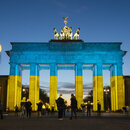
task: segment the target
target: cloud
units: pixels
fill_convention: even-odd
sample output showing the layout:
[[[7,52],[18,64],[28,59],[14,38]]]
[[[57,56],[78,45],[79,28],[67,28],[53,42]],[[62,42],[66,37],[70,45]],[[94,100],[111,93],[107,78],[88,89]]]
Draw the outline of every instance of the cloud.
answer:
[[[57,91],[58,95],[60,93],[64,94],[68,94],[75,93],[75,84],[74,83],[64,82],[58,82]],[[48,93],[49,93],[50,89],[49,83],[50,84],[49,82],[40,82],[40,88],[44,90]],[[84,84],[83,87],[83,93],[86,95],[92,88],[92,83],[88,83],[90,84]],[[26,87],[29,87],[29,85],[26,85]]]
[[[79,14],[87,10],[88,9],[87,6],[84,5],[80,7],[75,10],[73,10],[74,13]]]
[[[64,94],[68,94],[75,93],[75,90],[58,90],[58,95],[60,93]]]
[[[75,88],[75,84],[71,83],[63,82],[59,82],[58,85],[59,90],[60,88],[73,89]]]
[[[61,8],[66,8],[66,4],[58,0],[52,0],[55,5]]]

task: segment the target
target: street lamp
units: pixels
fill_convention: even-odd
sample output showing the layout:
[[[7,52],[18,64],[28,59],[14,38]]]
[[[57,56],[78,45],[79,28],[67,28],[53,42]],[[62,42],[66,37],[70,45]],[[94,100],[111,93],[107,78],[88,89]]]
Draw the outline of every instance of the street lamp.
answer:
[[[0,45],[0,54],[2,50],[2,48],[1,43]]]
[[[108,88],[104,88],[104,95],[106,98],[105,97],[106,103],[105,102],[106,107],[104,107],[108,110],[109,109],[109,105],[108,96],[110,89]]]
[[[1,61],[1,55],[2,47],[0,43],[0,63]]]
[[[108,89],[110,88],[104,88],[105,95],[106,94],[108,94],[110,90]]]
[[[24,88],[21,90],[24,92],[27,90]]]

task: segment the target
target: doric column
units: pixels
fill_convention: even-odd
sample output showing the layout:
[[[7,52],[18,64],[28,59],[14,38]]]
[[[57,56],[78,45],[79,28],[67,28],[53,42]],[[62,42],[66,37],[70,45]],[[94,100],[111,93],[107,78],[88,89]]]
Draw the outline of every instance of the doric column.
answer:
[[[104,103],[103,88],[103,83],[102,68],[102,63],[99,63],[94,65],[93,76],[93,110],[96,111],[97,111],[97,103],[99,102],[101,105],[101,109],[103,112],[104,108]]]
[[[83,75],[82,69],[83,71],[82,65],[83,64],[79,63],[77,65],[76,63],[75,76],[75,94],[77,101],[77,105],[78,109],[81,109],[81,105],[83,102],[83,78],[82,73]]]
[[[8,107],[10,111],[14,111],[16,106],[16,104],[19,109],[21,104],[21,99],[22,83],[21,68],[22,67],[18,64],[12,63],[10,63],[10,74],[8,79],[7,94],[7,109]]]
[[[35,64],[30,64],[30,78],[29,93],[29,100],[31,101],[32,105],[32,110],[35,111],[37,110],[37,106],[36,103],[38,103],[39,99],[39,65],[34,63]]]
[[[112,111],[121,110],[124,105],[125,107],[125,95],[124,80],[122,74],[122,63],[120,64],[113,64],[111,67],[111,109]]]
[[[57,106],[56,102],[57,96],[57,65],[55,63],[51,63],[53,64],[50,64],[50,91],[49,102],[51,109],[53,106],[55,110],[57,110]]]

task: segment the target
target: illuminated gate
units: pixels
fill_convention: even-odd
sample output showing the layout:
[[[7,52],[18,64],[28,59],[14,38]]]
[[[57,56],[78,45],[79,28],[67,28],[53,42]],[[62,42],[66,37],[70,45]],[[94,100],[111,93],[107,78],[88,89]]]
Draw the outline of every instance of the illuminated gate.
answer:
[[[125,104],[124,82],[123,78],[122,67],[123,63],[122,59],[125,53],[125,52],[120,49],[122,43],[116,42],[115,43],[111,42],[84,42],[81,40],[76,40],[79,39],[79,33],[80,29],[79,27],[73,37],[72,32],[72,28],[67,27],[67,16],[64,20],[65,26],[61,30],[60,36],[54,27],[54,37],[58,40],[52,40],[46,43],[44,42],[11,42],[12,48],[9,52],[10,60],[10,74],[8,83],[7,100],[7,106],[9,110],[13,110],[16,105],[20,108],[21,99],[22,81],[21,71],[24,69],[30,69],[30,77],[29,94],[29,98],[32,103],[32,110],[36,110],[37,106],[36,104],[39,100],[39,71],[42,69],[50,69],[50,95],[49,100],[51,108],[53,105],[56,110],[56,104],[55,100],[57,99],[57,69],[71,69],[75,70],[75,94],[78,104],[78,108],[81,108],[81,104],[83,103],[83,69],[89,69],[93,71],[93,110],[96,111],[97,109],[97,101],[99,101],[101,105],[101,110],[104,111],[103,80],[103,69],[108,69],[111,73],[111,110],[113,111],[121,109]],[[74,66],[63,66],[63,64],[74,64]],[[59,41],[59,37],[61,38]],[[74,41],[73,39],[74,36]]]
[[[80,40],[71,40],[66,41],[58,40],[53,40],[46,43],[37,42],[33,43],[25,42],[11,42],[12,48],[9,53],[10,59],[10,74],[8,84],[7,102],[7,106],[9,110],[13,110],[16,105],[20,108],[21,96],[22,84],[22,80],[21,71],[24,69],[30,69],[30,77],[29,94],[29,98],[31,101],[33,110],[36,110],[36,104],[39,99],[39,71],[42,69],[50,69],[50,106],[56,106],[55,100],[57,99],[57,69],[71,69],[75,70],[75,92],[76,98],[78,102],[78,108],[80,108],[83,101],[83,69],[89,69],[93,71],[93,110],[96,111],[97,109],[97,101],[101,102],[101,109],[104,110],[103,87],[103,69],[108,69],[111,73],[111,108],[113,111],[121,109],[124,105],[125,101],[124,96],[124,85],[122,69],[123,64],[122,59],[124,55],[124,51],[120,50],[121,43],[115,42],[116,43],[109,42],[111,43],[101,43],[96,42],[94,43],[84,42]],[[74,66],[63,66],[63,64],[74,64]]]

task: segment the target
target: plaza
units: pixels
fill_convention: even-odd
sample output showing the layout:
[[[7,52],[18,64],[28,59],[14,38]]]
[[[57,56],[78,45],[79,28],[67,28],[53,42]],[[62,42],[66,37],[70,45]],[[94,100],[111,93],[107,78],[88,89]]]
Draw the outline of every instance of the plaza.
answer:
[[[98,117],[96,113],[90,117],[86,117],[86,115],[82,114],[77,114],[79,115],[77,119],[70,120],[69,118],[69,114],[61,121],[57,119],[57,115],[53,116],[44,116],[41,118],[39,118],[35,115],[33,115],[31,119],[20,119],[20,117],[17,117],[13,115],[11,115],[3,120],[0,120],[0,129],[11,130],[9,129],[18,130],[22,130],[20,129],[29,130],[41,130],[45,129],[54,130],[87,130],[85,129],[92,130],[98,129],[103,130],[121,130],[128,129],[130,126],[130,118],[125,115],[122,115],[122,113],[112,114],[114,113],[102,113],[102,117]]]

